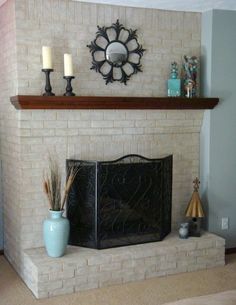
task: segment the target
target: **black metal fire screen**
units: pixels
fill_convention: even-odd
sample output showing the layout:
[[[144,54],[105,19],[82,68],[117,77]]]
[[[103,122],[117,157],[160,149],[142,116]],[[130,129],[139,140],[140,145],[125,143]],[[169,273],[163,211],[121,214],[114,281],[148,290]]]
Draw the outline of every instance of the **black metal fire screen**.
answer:
[[[67,160],[67,168],[73,166],[80,169],[73,183],[67,202],[67,216],[70,222],[70,235],[69,244],[99,249],[157,241],[162,240],[171,230],[172,175],[172,155],[163,158],[155,159],[150,159],[137,155],[128,155],[114,161],[95,161]]]

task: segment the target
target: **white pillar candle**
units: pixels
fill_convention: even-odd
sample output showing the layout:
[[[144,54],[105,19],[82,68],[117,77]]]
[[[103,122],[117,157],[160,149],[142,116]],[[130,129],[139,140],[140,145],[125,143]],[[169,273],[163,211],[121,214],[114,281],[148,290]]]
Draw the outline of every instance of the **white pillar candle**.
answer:
[[[72,55],[70,54],[64,54],[64,76],[74,76],[73,73],[72,59]]]
[[[51,47],[45,46],[43,46],[42,49],[42,53],[43,65],[43,69],[52,69],[52,52]]]

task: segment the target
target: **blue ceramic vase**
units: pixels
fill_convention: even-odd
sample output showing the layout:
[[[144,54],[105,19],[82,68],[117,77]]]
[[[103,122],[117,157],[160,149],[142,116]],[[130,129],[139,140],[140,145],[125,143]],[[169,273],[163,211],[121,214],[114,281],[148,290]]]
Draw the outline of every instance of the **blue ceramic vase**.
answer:
[[[43,233],[44,241],[47,253],[50,257],[59,257],[64,255],[68,243],[69,233],[69,223],[68,219],[62,216],[62,215],[64,211],[55,211],[49,210],[49,218],[44,221],[43,226]]]

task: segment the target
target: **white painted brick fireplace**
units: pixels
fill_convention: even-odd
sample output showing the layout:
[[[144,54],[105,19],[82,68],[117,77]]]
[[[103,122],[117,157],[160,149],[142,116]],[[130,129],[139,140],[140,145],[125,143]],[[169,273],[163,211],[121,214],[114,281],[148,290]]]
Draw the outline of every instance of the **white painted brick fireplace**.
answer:
[[[204,110],[15,110],[8,99],[15,94],[30,95],[41,95],[45,81],[41,71],[41,49],[44,44],[53,47],[54,72],[52,74],[53,91],[58,95],[62,95],[66,85],[63,79],[63,53],[72,53],[74,62],[74,70],[76,78],[72,85],[77,95],[102,96],[166,96],[166,82],[169,72],[170,62],[175,60],[180,64],[182,55],[187,54],[200,56],[200,14],[196,13],[175,12],[90,4],[63,0],[57,1],[9,0],[0,7],[0,43],[3,47],[0,57],[1,66],[4,72],[0,82],[1,144],[1,156],[3,167],[4,233],[4,253],[17,271],[30,287],[28,274],[40,276],[39,283],[45,278],[38,273],[33,248],[43,247],[42,232],[42,223],[47,215],[47,203],[42,190],[42,179],[43,171],[47,165],[47,151],[56,152],[63,172],[66,158],[74,158],[92,160],[112,160],[127,154],[136,153],[152,159],[165,155],[173,154],[173,178],[172,227],[174,232],[182,218],[192,191],[192,179],[199,175],[199,138]],[[97,24],[109,26],[118,19],[128,28],[137,28],[140,41],[146,50],[142,60],[143,72],[133,76],[126,86],[116,83],[106,86],[101,76],[90,69],[91,59],[87,45],[94,38]],[[223,242],[208,236],[211,240],[212,250],[204,253],[219,254],[219,260],[215,260],[216,264],[223,264]],[[42,290],[40,295],[33,287],[35,294],[39,297],[75,291],[75,288],[65,289],[60,283],[58,288],[54,282],[51,292]],[[215,250],[218,241],[220,250]],[[199,246],[196,242],[193,250]]]

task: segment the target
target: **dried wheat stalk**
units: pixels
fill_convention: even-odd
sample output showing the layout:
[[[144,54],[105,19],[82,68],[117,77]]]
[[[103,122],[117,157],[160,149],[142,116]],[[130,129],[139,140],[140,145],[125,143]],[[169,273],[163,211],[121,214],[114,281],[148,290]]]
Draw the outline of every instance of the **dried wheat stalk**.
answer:
[[[61,177],[60,173],[59,166],[56,160],[53,160],[52,157],[49,157],[49,172],[48,174],[44,176],[43,184],[43,188],[48,200],[49,204],[51,210],[55,211],[59,211],[64,209],[64,206],[73,182],[79,170],[73,167],[69,169],[69,173],[66,180],[64,192],[62,201],[61,198]]]
[[[64,208],[65,203],[69,193],[70,189],[75,178],[79,170],[74,167],[73,167],[69,169],[69,174],[66,180],[66,186],[65,184],[64,194],[61,206],[61,210],[65,209]]]

